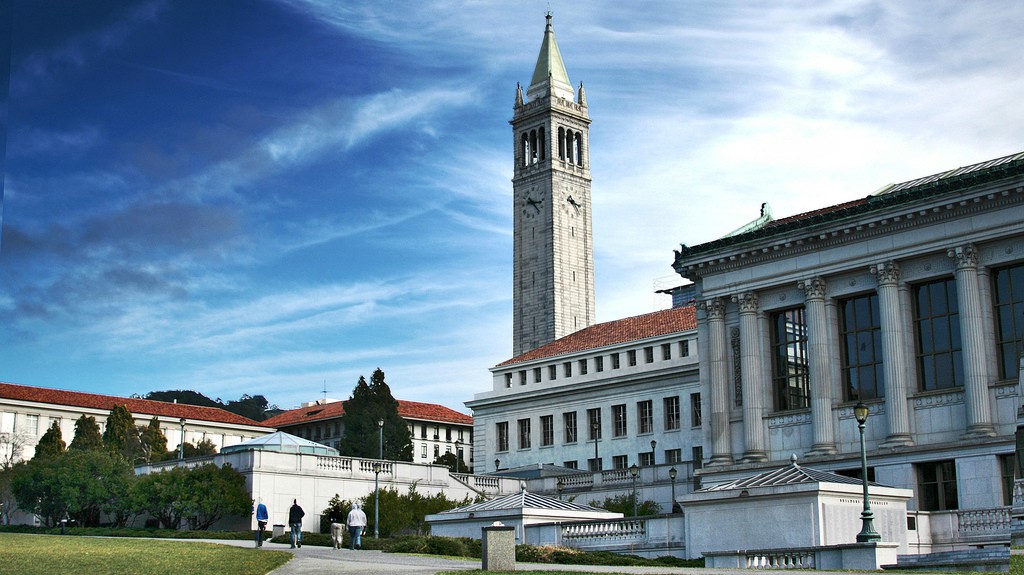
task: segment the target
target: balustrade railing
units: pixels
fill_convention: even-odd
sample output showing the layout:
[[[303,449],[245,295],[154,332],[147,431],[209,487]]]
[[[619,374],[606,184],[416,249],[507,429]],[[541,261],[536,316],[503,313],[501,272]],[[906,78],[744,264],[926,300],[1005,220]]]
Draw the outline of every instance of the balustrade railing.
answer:
[[[746,568],[751,569],[815,569],[815,553],[810,550],[798,550],[794,551],[778,550],[768,550],[764,551],[750,551],[746,553]]]
[[[639,519],[625,519],[621,520],[599,521],[580,523],[562,524],[562,540],[570,545],[574,542],[591,541],[598,539],[619,542],[623,540],[645,540],[647,536],[647,520]]]
[[[1000,533],[1009,533],[1011,522],[1011,506],[985,509],[958,510],[956,514],[958,523],[958,529],[961,534],[966,536],[995,534]]]

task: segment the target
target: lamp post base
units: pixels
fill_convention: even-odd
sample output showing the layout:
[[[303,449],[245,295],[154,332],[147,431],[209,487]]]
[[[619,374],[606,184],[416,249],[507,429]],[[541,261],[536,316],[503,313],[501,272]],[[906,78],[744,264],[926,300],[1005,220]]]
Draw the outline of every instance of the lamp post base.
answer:
[[[859,543],[868,543],[881,542],[881,535],[875,531],[873,527],[873,513],[869,510],[863,511],[861,516],[862,520],[862,530],[856,537],[856,541]]]

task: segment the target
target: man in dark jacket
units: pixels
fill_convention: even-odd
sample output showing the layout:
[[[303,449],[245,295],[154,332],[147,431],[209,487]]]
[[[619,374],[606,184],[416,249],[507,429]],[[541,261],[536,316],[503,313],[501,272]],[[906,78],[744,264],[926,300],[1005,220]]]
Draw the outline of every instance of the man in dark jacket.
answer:
[[[304,510],[298,505],[297,500],[293,500],[293,504],[289,510],[289,523],[291,531],[291,548],[301,547],[302,531],[302,519],[304,516]]]

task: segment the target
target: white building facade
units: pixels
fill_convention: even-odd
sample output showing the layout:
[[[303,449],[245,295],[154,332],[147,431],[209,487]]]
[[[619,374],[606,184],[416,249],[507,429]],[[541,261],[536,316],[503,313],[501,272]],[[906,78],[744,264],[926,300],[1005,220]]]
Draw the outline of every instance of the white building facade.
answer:
[[[475,436],[489,439],[475,443],[476,473],[548,464],[583,471],[623,470],[629,467],[676,466],[681,481],[690,476],[689,468],[701,466],[703,437],[694,309],[691,305],[592,326],[492,368],[493,386],[466,404],[474,411]]]
[[[1022,331],[1024,310],[1024,154],[1018,154],[891,186],[865,198],[761,225],[738,234],[676,252],[675,269],[694,282],[699,303],[700,387],[706,406],[704,424],[707,465],[701,473],[706,483],[725,481],[763,467],[778,466],[795,453],[817,469],[859,474],[859,434],[852,410],[861,401],[872,411],[866,429],[870,480],[915,491],[908,507],[925,523],[931,514],[953,514],[953,531],[976,518],[971,511],[995,510],[993,523],[1005,522],[1013,490],[1015,432],[1020,421]]]

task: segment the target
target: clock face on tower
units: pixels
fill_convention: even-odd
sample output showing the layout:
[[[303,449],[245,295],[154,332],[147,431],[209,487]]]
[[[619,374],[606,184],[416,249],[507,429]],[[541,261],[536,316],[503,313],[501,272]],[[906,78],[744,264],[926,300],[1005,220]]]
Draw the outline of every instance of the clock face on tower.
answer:
[[[543,198],[535,198],[531,195],[527,193],[522,203],[522,213],[527,218],[532,218],[540,214],[543,210]]]

